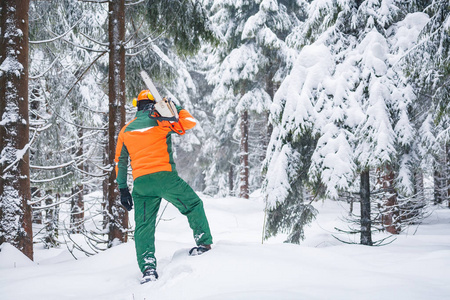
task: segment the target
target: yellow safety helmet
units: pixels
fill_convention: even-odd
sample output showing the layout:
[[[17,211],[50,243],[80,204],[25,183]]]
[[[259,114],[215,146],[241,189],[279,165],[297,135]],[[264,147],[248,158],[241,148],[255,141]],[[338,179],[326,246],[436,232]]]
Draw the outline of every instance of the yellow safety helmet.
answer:
[[[143,100],[150,100],[154,101],[155,100],[153,95],[151,94],[149,90],[143,90],[139,93],[138,97],[133,99],[133,106],[136,107],[138,102],[138,101]]]

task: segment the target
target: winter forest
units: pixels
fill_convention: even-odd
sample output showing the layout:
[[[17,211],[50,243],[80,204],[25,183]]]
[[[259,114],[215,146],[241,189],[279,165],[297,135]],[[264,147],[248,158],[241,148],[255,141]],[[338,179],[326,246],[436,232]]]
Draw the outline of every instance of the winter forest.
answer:
[[[387,245],[411,226],[417,226],[437,207],[450,210],[450,2],[445,0],[70,0],[1,0],[0,14],[0,244],[9,243],[33,260],[33,248],[67,248],[75,258],[75,251],[91,256],[133,239],[133,229],[128,213],[120,204],[114,169],[114,156],[118,132],[137,113],[131,102],[145,86],[139,74],[143,69],[151,76],[161,94],[188,110],[198,121],[197,126],[183,137],[174,137],[177,169],[181,177],[202,195],[213,198],[235,197],[244,203],[256,193],[263,203],[264,223],[259,239],[265,241],[282,236],[285,243],[300,244],[309,239],[304,229],[322,213],[316,204],[325,201],[344,203],[349,209],[343,226],[336,227],[340,244]]]

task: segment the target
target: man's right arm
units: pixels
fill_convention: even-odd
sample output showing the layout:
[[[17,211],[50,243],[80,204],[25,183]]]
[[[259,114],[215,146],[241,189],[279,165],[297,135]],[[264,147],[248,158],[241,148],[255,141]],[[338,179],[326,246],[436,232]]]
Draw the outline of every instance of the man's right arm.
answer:
[[[128,167],[129,155],[128,151],[124,143],[123,136],[123,131],[120,131],[116,147],[115,159],[116,167],[115,165],[116,175],[116,181],[118,185],[119,189],[126,188],[127,188],[127,171]]]

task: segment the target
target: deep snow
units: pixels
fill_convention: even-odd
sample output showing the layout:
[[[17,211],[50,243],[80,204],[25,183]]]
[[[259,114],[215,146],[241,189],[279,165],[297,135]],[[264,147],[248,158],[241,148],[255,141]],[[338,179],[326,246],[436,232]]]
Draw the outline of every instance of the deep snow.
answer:
[[[136,262],[133,241],[112,248],[97,255],[74,260],[63,244],[60,249],[43,250],[38,245],[35,251],[35,262],[30,261],[9,244],[2,244],[0,255],[0,299],[6,300],[35,299],[109,299],[139,300],[146,299],[202,299],[215,300],[246,299],[450,299],[449,275],[450,271],[450,209],[433,207],[433,212],[420,227],[411,227],[391,244],[381,247],[342,244],[331,236],[336,233],[335,226],[345,228],[346,224],[341,220],[349,211],[346,203],[327,201],[315,203],[319,213],[318,218],[306,232],[306,239],[301,246],[282,243],[282,236],[261,244],[261,236],[264,206],[259,196],[255,195],[249,200],[234,198],[212,198],[202,195],[215,241],[213,250],[197,257],[190,257],[187,253],[193,242],[186,218],[169,205],[157,229],[157,252],[159,280],[142,285],[138,282],[141,276]]]

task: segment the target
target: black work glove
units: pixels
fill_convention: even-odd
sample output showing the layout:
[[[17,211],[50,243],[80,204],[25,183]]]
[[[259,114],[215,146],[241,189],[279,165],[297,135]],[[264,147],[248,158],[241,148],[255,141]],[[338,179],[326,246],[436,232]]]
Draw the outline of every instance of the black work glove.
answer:
[[[133,206],[132,197],[130,193],[128,188],[124,188],[120,189],[120,196],[121,204],[129,211],[131,210]]]

